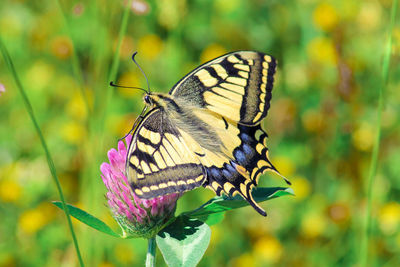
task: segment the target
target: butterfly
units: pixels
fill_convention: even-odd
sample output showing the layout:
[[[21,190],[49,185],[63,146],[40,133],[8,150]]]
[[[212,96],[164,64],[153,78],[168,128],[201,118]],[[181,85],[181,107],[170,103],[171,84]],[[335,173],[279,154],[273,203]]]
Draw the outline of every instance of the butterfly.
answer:
[[[200,66],[185,76],[167,94],[147,92],[144,96],[144,101],[151,110],[140,117],[133,129],[133,137],[127,154],[126,175],[134,192],[138,197],[148,199],[168,194],[187,191],[202,186],[209,188],[219,195],[223,193],[231,196],[239,194],[261,215],[266,216],[266,212],[253,200],[252,188],[257,185],[260,175],[268,171],[278,172],[268,159],[267,135],[261,127],[261,121],[266,117],[270,103],[277,61],[271,56],[253,51],[237,51],[219,57]]]

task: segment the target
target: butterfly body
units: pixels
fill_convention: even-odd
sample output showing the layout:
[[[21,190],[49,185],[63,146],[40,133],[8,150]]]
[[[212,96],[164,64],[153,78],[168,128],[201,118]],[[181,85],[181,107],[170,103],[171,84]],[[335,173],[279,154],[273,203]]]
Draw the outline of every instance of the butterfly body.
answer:
[[[165,120],[169,120],[170,123],[193,137],[200,146],[207,149],[212,150],[217,153],[221,153],[222,151],[223,144],[213,126],[205,120],[201,118],[201,114],[210,113],[210,112],[202,108],[198,105],[190,104],[184,99],[166,94],[161,94],[157,93],[155,94],[148,94],[150,102],[149,102],[152,108],[157,108],[162,115],[159,115]],[[200,155],[202,151],[197,151]],[[162,132],[162,128],[160,128],[160,132]]]
[[[145,95],[144,100],[151,109],[144,117],[135,130],[128,154],[126,173],[134,191],[140,198],[152,198],[162,195],[190,190],[202,185],[211,189],[219,195],[223,192],[232,195],[239,194],[244,198],[261,214],[265,216],[265,211],[252,199],[251,188],[257,185],[259,176],[267,170],[277,171],[268,159],[268,149],[266,145],[267,134],[261,129],[260,122],[266,116],[269,105],[276,62],[271,56],[251,51],[238,51],[215,59],[199,67],[187,75],[172,88],[169,94],[149,93]]]

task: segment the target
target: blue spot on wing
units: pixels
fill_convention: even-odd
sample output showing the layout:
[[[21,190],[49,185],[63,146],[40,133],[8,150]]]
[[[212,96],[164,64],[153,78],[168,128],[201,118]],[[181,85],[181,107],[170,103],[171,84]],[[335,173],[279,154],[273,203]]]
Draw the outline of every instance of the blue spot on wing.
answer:
[[[240,136],[241,140],[248,143],[252,141],[253,139],[252,137],[245,133],[241,133]]]
[[[233,176],[231,175],[233,174],[226,169],[224,169],[223,168],[222,173],[225,177],[229,179],[229,177]]]
[[[210,171],[211,175],[215,178],[219,177],[220,175],[220,171],[216,168],[211,168]]]
[[[247,144],[243,144],[243,152],[247,155],[249,155],[253,153],[253,149]]]
[[[244,151],[238,150],[236,150],[235,155],[234,155],[240,165],[244,164],[244,163],[246,160],[246,155],[242,152]]]
[[[231,162],[232,163],[230,164],[229,164],[226,165],[226,169],[231,173],[237,172],[236,171],[236,169],[231,165],[232,164],[235,164]]]

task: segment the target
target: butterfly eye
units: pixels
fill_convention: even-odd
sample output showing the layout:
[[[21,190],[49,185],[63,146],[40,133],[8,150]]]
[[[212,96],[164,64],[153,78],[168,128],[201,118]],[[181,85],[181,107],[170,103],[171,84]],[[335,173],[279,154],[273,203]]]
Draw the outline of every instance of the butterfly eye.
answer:
[[[144,100],[146,104],[150,105],[152,102],[150,96],[146,94],[144,97]]]

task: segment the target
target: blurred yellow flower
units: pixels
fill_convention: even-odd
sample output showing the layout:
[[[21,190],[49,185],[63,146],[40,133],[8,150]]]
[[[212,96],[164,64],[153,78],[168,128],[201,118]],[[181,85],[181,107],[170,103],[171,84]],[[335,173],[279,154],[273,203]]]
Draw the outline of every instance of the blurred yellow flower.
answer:
[[[203,50],[200,56],[200,59],[201,63],[204,63],[217,57],[227,53],[226,49],[222,46],[218,44],[211,44]]]
[[[54,99],[56,101],[65,102],[70,100],[72,91],[73,92],[78,92],[79,88],[78,82],[76,78],[68,75],[67,74],[57,73],[57,79],[52,80],[51,88],[51,92]]]
[[[271,161],[274,162],[274,165],[281,174],[286,177],[289,177],[289,180],[291,180],[290,177],[294,172],[296,167],[295,166],[290,158],[284,156],[281,156],[277,157],[273,157],[275,158]]]
[[[318,5],[315,9],[313,13],[313,21],[315,25],[323,30],[327,31],[331,31],[332,30],[337,26],[339,19],[338,14],[335,8],[335,7],[330,4],[323,2]]]
[[[214,250],[219,242],[220,242],[223,234],[225,230],[226,229],[222,228],[221,224],[216,224],[212,226],[212,234],[210,239],[210,243],[208,249],[208,251]]]
[[[22,191],[22,187],[14,180],[11,180],[8,179],[4,180],[0,180],[0,199],[4,202],[16,202],[20,199]]]
[[[53,78],[54,72],[54,67],[46,62],[42,61],[35,61],[27,71],[25,79],[26,79],[25,83],[28,84],[30,89],[42,90],[50,83],[52,78]]]
[[[73,122],[68,122],[63,125],[61,131],[63,139],[69,143],[78,145],[79,144],[85,139],[87,133],[85,127],[79,123],[72,121]]]
[[[23,31],[26,27],[23,16],[19,15],[19,13],[14,9],[6,9],[4,8],[8,6],[3,6],[2,8],[2,12],[0,18],[0,31],[4,36],[11,37],[16,37],[20,36]]]
[[[286,81],[288,85],[288,89],[290,90],[297,91],[302,91],[306,89],[309,82],[307,70],[305,65],[303,64],[298,64],[290,63],[284,65],[286,75],[284,76]]]
[[[317,110],[310,109],[303,113],[301,118],[304,129],[312,133],[319,133],[323,131],[323,130],[326,126],[326,121],[321,111]]]
[[[294,190],[296,197],[293,199],[298,200],[302,200],[308,196],[310,194],[311,188],[310,182],[304,177],[302,176],[293,176],[295,177],[290,177],[290,182],[292,183],[291,188]]]
[[[395,27],[393,30],[393,39],[392,50],[392,54],[399,54],[400,52],[400,27]]]
[[[355,147],[356,148],[361,151],[368,151],[372,148],[374,140],[374,129],[370,123],[364,122],[352,133],[352,142]]]
[[[326,219],[322,214],[318,213],[306,213],[302,219],[301,226],[301,233],[306,237],[310,238],[314,238],[319,236],[325,231],[327,224]]]
[[[279,241],[279,240],[272,236],[265,236],[257,240],[257,241],[254,246],[254,252],[257,257],[261,258],[263,262],[265,262],[269,264],[277,263],[280,259],[283,254],[283,247]]]
[[[366,31],[372,31],[378,29],[381,24],[382,10],[382,8],[379,2],[371,1],[363,1],[360,9],[359,12],[357,19],[359,26],[360,29]]]
[[[331,65],[336,65],[338,56],[333,42],[332,39],[325,37],[318,37],[313,39],[308,43],[307,48],[307,53],[310,59],[315,62],[320,64]]]
[[[86,106],[83,99],[82,100],[82,95],[79,93],[75,93],[68,103],[67,104],[66,108],[67,114],[69,114],[72,118],[80,120],[85,120],[87,116],[87,111]]]
[[[18,223],[19,228],[24,232],[28,234],[33,234],[40,230],[54,218],[55,208],[49,203],[41,203],[39,206],[33,209],[23,212],[19,218]]]
[[[114,248],[114,254],[116,258],[121,263],[125,265],[130,265],[131,267],[133,260],[134,262],[135,256],[134,249],[126,243],[119,242]],[[129,253],[126,252],[129,251]]]
[[[349,20],[353,21],[354,19],[357,15],[359,11],[360,4],[363,3],[360,1],[340,1],[340,4],[335,5],[337,13],[340,14],[340,19],[345,20]]]
[[[158,56],[162,49],[164,44],[163,43],[162,39],[158,36],[154,34],[148,34],[139,39],[138,44],[138,50],[141,56],[142,56],[146,59],[151,60],[155,59]]]
[[[14,267],[18,266],[16,258],[11,254],[6,254],[3,252],[0,257],[0,266],[9,267]]]
[[[400,204],[396,202],[389,202],[384,205],[379,212],[378,219],[379,225],[382,232],[388,235],[390,235],[398,232],[400,224]]]
[[[161,25],[166,28],[170,30],[171,30],[177,27],[181,21],[181,20],[186,13],[186,0],[159,0],[157,8],[158,12],[158,20],[160,24]]]
[[[103,262],[99,264],[98,267],[114,267],[115,265],[109,262]],[[128,254],[130,253],[125,253]]]
[[[249,253],[244,253],[239,256],[240,257],[235,258],[232,260],[232,264],[229,265],[232,265],[234,267],[250,267],[255,266],[255,261],[253,256]]]
[[[139,87],[141,86],[140,81],[139,75],[138,72],[131,71],[129,72],[124,72],[118,79],[118,80],[117,84],[123,86],[128,86]],[[128,98],[132,98],[134,96],[143,94],[143,91],[136,89],[120,88],[116,88],[121,95]],[[147,90],[147,87],[143,89]]]
[[[220,13],[229,13],[237,9],[241,6],[241,0],[217,0],[215,1],[214,2],[214,6],[216,10]]]
[[[51,51],[53,55],[60,59],[65,59],[69,58],[72,54],[73,50],[73,45],[70,39],[66,36],[58,36],[51,40]]]
[[[132,113],[124,116],[118,115],[112,115],[108,116],[106,123],[106,125],[107,129],[111,129],[111,134],[122,137],[126,135],[131,129],[136,118],[134,114]]]

